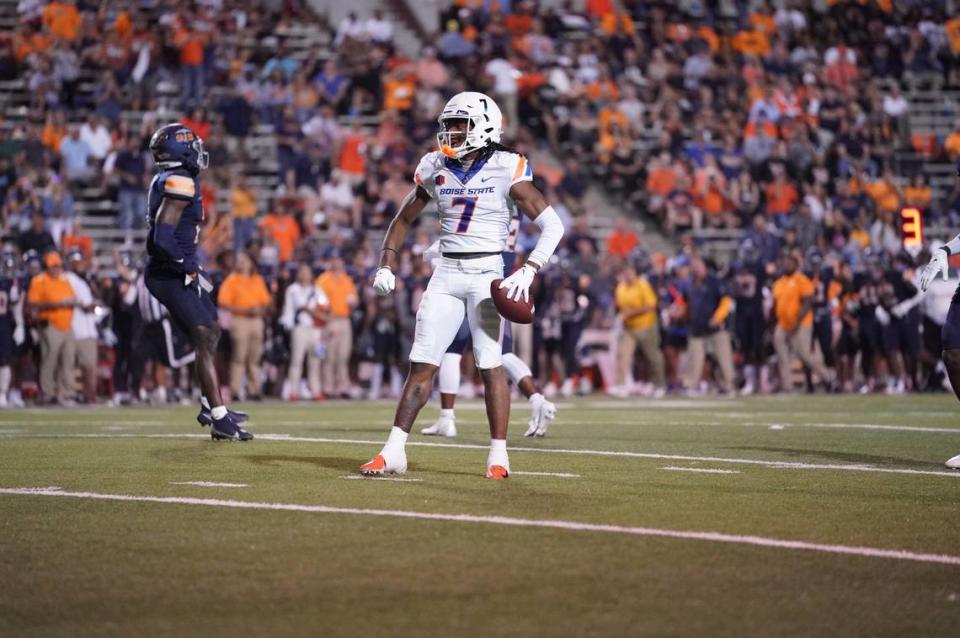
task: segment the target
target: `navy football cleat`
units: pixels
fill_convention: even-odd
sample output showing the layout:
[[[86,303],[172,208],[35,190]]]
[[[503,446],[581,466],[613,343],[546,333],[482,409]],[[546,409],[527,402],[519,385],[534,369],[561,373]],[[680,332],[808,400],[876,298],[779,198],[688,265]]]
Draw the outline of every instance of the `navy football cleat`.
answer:
[[[197,417],[197,422],[203,427],[211,426],[214,420],[210,410],[201,406],[201,409]],[[230,410],[228,408],[228,413],[234,420],[237,424],[249,422],[249,415],[243,412]]]
[[[218,420],[214,419],[211,425],[211,439],[216,440],[248,441],[254,438],[252,434],[243,429],[232,415],[229,412],[224,418]]]

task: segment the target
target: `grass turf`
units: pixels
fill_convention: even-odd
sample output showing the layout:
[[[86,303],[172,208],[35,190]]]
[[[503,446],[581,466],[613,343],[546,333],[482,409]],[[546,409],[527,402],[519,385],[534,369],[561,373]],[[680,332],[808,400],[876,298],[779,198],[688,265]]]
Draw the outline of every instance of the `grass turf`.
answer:
[[[680,539],[418,519],[0,494],[0,635],[351,635],[370,631],[382,636],[441,635],[594,636],[625,635],[950,635],[960,620],[960,566]],[[408,482],[343,480],[380,448],[392,415],[391,403],[267,404],[249,405],[255,434],[358,441],[259,439],[247,444],[216,444],[202,437],[189,409],[25,411],[0,413],[0,488],[57,486],[64,490],[140,496],[181,497],[555,520],[760,536],[788,540],[960,555],[960,477],[737,463],[731,460],[941,472],[943,459],[960,452],[956,402],[945,396],[893,398],[848,396],[618,403],[595,399],[563,403],[546,440],[521,439],[527,408],[516,403],[511,428],[513,471],[571,473],[580,478],[517,475],[504,482],[483,481],[487,436],[481,404],[463,402],[458,412],[459,439],[438,441],[481,448],[410,446]],[[661,458],[545,452],[549,449],[642,452]],[[243,488],[174,485],[186,481],[238,482]],[[670,471],[664,467],[736,471],[732,475]],[[437,411],[428,407],[417,428],[429,423]],[[413,434],[411,442],[439,442]]]

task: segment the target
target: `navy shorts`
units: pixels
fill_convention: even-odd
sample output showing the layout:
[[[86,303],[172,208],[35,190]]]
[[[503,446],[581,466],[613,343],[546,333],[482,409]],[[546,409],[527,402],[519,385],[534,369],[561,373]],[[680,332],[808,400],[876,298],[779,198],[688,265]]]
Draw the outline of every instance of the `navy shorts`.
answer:
[[[960,349],[960,286],[953,298],[942,330],[942,347],[944,351],[949,350]]]
[[[876,319],[872,312],[864,314],[860,317],[859,330],[859,338],[861,347],[864,355],[871,356],[875,354],[884,354],[884,349],[883,328]]]
[[[14,324],[9,318],[4,318],[0,320],[0,365],[10,365],[17,353],[17,348],[13,339]]]
[[[464,319],[454,339],[451,343],[446,352],[454,354],[463,354],[472,344],[471,334],[467,320]],[[503,332],[502,345],[501,354],[512,353],[512,325],[510,321],[502,320]]]
[[[919,352],[921,346],[920,323],[918,314],[915,310],[900,318],[892,317],[890,323],[883,327],[883,336],[884,346],[887,352],[899,352],[907,354],[915,354]]]
[[[149,269],[145,277],[145,284],[150,293],[159,300],[162,305],[166,307],[175,323],[183,330],[189,333],[192,328],[199,326],[208,326],[217,324],[217,309],[212,299],[208,293],[202,290],[197,282],[185,287],[183,275],[169,275],[165,273],[151,273]]]

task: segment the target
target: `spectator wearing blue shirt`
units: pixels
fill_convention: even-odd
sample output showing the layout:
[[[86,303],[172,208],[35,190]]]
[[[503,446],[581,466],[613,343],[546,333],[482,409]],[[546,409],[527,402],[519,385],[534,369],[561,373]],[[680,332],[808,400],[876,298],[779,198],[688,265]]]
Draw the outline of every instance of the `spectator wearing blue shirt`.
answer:
[[[72,182],[90,179],[95,174],[91,162],[91,150],[88,144],[80,138],[80,129],[75,125],[70,128],[70,134],[62,140],[60,146],[60,151],[62,162],[62,171],[67,180]]]
[[[142,228],[145,221],[146,212],[147,160],[132,137],[122,139],[122,146],[115,159],[114,168],[117,180],[118,227],[125,231]]]
[[[710,273],[704,260],[695,256],[691,262],[691,279],[684,292],[689,312],[688,326],[689,330],[688,349],[689,365],[686,385],[688,389],[695,391],[699,386],[707,353],[710,352],[717,363],[720,373],[719,387],[723,393],[732,392],[734,380],[733,353],[730,333],[726,326],[728,316],[732,308],[732,301],[723,284],[714,274]]]

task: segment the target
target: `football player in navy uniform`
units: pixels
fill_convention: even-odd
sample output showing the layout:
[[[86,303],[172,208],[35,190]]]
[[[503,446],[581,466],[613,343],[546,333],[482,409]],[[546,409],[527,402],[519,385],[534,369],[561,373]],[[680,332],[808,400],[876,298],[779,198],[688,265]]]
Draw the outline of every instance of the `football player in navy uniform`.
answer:
[[[169,124],[160,128],[153,134],[149,146],[159,171],[151,182],[148,193],[146,287],[167,309],[173,319],[190,338],[196,352],[196,368],[202,394],[200,413],[197,418],[201,425],[210,425],[212,439],[246,441],[254,437],[240,425],[248,419],[245,414],[228,410],[222,401],[215,359],[220,334],[215,303],[210,295],[213,287],[200,271],[197,255],[200,227],[204,217],[198,174],[208,166],[209,157],[200,138],[190,129],[179,124]]]

